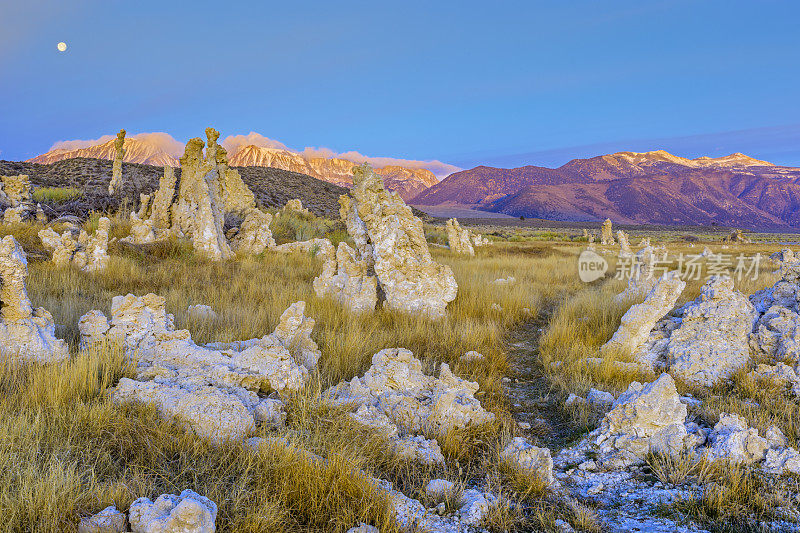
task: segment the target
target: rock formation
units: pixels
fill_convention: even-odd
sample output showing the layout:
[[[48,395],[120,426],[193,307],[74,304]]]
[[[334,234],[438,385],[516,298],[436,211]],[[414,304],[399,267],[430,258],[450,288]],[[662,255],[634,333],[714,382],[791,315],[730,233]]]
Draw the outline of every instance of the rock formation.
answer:
[[[553,476],[553,462],[551,456],[550,450],[546,448],[539,448],[528,443],[526,439],[522,437],[516,437],[500,452],[501,460],[514,468],[533,473],[537,475],[545,484],[550,485],[554,483],[555,479]]]
[[[322,274],[313,280],[313,288],[318,297],[329,296],[354,312],[362,312],[373,311],[377,303],[377,277],[368,274],[369,269],[366,262],[357,258],[357,253],[346,242],[339,242],[335,257],[326,257]]]
[[[470,230],[466,228],[461,228],[457,219],[453,218],[446,221],[446,228],[450,250],[457,254],[464,255],[474,256],[475,254],[472,243]]]
[[[160,233],[171,229],[171,221],[170,210],[175,194],[176,178],[174,173],[174,169],[170,166],[165,166],[163,175],[159,183],[159,189],[153,194],[150,211],[150,218],[151,226],[155,232]]]
[[[688,409],[680,400],[672,377],[665,373],[652,383],[643,385],[638,382],[631,383],[626,391],[615,402],[611,411],[602,419],[600,427],[591,436],[600,453],[600,462],[606,466],[617,467],[642,462],[647,453],[652,452],[671,454],[678,452],[685,448],[690,440],[685,424]]]
[[[139,498],[130,505],[129,518],[132,533],[214,533],[217,510],[216,504],[210,500],[190,490],[184,490],[179,496],[168,494],[164,494],[158,497],[155,502],[145,497]]]
[[[283,209],[285,211],[292,212],[296,214],[300,215],[304,217],[311,217],[312,215],[308,209],[304,208],[300,199],[289,199],[286,203]]]
[[[249,255],[257,255],[268,249],[274,248],[276,244],[270,229],[270,225],[273,219],[272,215],[264,212],[257,208],[251,208],[246,214],[241,226],[231,242],[231,247],[234,252]]]
[[[473,234],[472,238],[473,244],[476,247],[486,246],[492,244],[490,240],[484,236],[480,234]]]
[[[223,232],[224,216],[222,199],[218,196],[221,190],[219,173],[216,163],[204,160],[202,154],[204,143],[200,138],[192,138],[187,143],[184,155],[180,158],[181,168],[181,178],[177,202],[172,207],[173,228],[178,236],[190,236],[196,252],[210,260],[222,260],[231,258],[233,253]]]
[[[320,256],[325,260],[334,256],[335,249],[329,239],[323,238],[310,239],[312,240],[291,242],[276,246],[273,250],[279,253],[284,253],[303,252],[308,253],[314,256]]]
[[[112,167],[112,177],[108,189],[109,195],[114,195],[120,187],[122,180],[122,164],[125,153],[123,146],[125,141],[126,130],[121,129],[114,142],[115,152],[115,156]]]
[[[621,259],[630,257],[632,261],[627,272],[628,278],[628,283],[626,288],[614,298],[617,302],[627,299],[637,299],[647,295],[657,283],[657,279],[654,274],[655,270],[655,264],[657,260],[654,249],[648,245],[641,249],[633,256],[621,256]]]
[[[31,186],[28,175],[4,175],[0,176],[0,199],[4,199],[13,207],[17,207],[23,204],[31,202],[32,198],[32,193]]]
[[[365,262],[371,271],[374,267],[374,256],[373,247],[369,242],[369,235],[366,226],[359,216],[355,201],[349,195],[341,195],[339,198],[340,210],[340,216],[346,226],[348,233],[354,241],[358,260]]]
[[[220,133],[213,128],[209,127],[205,131],[207,137],[206,160],[216,168],[218,177],[216,184],[217,188],[214,192],[224,212],[243,216],[250,210],[256,207],[254,195],[243,181],[237,170],[229,168],[228,163],[227,151],[217,143]]]
[[[254,431],[257,423],[274,419],[274,401],[257,395],[274,391],[284,395],[299,390],[306,384],[309,370],[314,368],[320,354],[309,334],[314,325],[313,320],[304,316],[304,302],[297,302],[287,309],[274,333],[255,339],[230,343],[214,343],[204,347],[195,345],[188,330],[174,330],[172,315],[165,313],[165,298],[151,294],[140,297],[130,295],[113,297],[110,322],[100,311],[92,311],[81,317],[79,324],[83,347],[89,347],[103,342],[120,346],[133,368],[136,380],[123,378],[112,392],[113,401],[121,403],[137,402],[155,405],[165,416],[174,416],[198,435],[214,442],[243,439]]]
[[[33,309],[26,292],[25,279],[28,274],[26,253],[11,235],[2,238],[0,242],[0,301],[2,305],[0,312],[0,354],[5,358],[14,358],[28,362],[44,363],[60,361],[68,357],[68,347],[64,341],[55,337],[55,326],[51,314],[42,307]]]
[[[128,531],[127,527],[127,518],[125,513],[118,511],[116,507],[112,505],[104,509],[95,515],[82,519],[78,527],[78,533],[125,533]]]
[[[326,394],[337,404],[349,405],[354,411],[352,415],[357,422],[381,431],[398,446],[412,443],[417,450],[416,454],[421,462],[440,462],[438,448],[435,441],[409,441],[409,437],[425,432],[437,437],[444,435],[451,430],[494,421],[494,415],[484,409],[474,395],[478,390],[478,384],[461,379],[452,374],[447,364],[441,364],[439,378],[423,374],[421,362],[409,351],[401,348],[383,349],[372,357],[372,367],[361,378],[357,377],[331,388]],[[432,460],[431,453],[437,458]]]
[[[606,219],[603,223],[601,229],[601,245],[614,245],[615,243],[613,235],[612,223],[610,219]]]
[[[640,363],[657,368],[667,368],[675,376],[697,385],[710,386],[720,379],[728,378],[735,371],[746,366],[750,358],[749,337],[757,316],[753,307],[745,296],[734,290],[732,278],[726,276],[714,276],[702,287],[701,294],[697,299],[681,308],[674,317],[670,317],[660,322],[653,330],[647,340],[635,356]]]
[[[620,230],[617,233],[617,239],[620,246],[619,257],[630,257],[633,255],[628,238],[628,235],[624,231]]]
[[[634,305],[623,315],[620,326],[609,341],[601,347],[601,353],[608,353],[633,354],[644,344],[657,321],[669,312],[674,306],[686,285],[679,277],[677,272],[667,272],[661,277],[642,303]]]
[[[53,262],[58,266],[64,266],[71,265],[87,272],[97,272],[107,269],[109,258],[107,252],[111,222],[107,217],[101,217],[98,221],[98,228],[91,237],[81,229],[76,239],[73,232],[67,229],[59,236],[51,227],[39,231],[38,235],[45,248],[51,252]]]
[[[444,316],[447,304],[456,298],[457,284],[450,268],[433,261],[424,234],[422,223],[397,194],[386,191],[380,179],[367,164],[354,168],[354,185],[352,191],[356,211],[371,244],[375,272],[385,299],[385,307],[391,310],[417,314],[434,319]],[[359,227],[355,234],[363,233]]]

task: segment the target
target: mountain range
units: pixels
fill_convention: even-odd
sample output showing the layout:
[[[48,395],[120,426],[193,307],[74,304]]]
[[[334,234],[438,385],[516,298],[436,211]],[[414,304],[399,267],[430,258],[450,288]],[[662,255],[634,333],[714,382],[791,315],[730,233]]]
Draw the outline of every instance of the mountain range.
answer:
[[[738,153],[718,158],[703,157],[692,159],[679,157],[661,150],[646,153],[623,152],[583,159],[575,159],[558,168],[531,166],[509,169],[482,166],[454,173],[420,193],[409,202],[413,205],[428,206],[455,205],[518,216],[567,221],[596,221],[608,218],[615,222],[639,224],[677,224],[718,225],[755,228],[764,227],[800,227],[800,168],[782,167]]]
[[[270,148],[253,145],[246,145],[229,155],[230,166],[245,167],[270,167],[304,174],[334,184],[347,187],[352,186],[352,168],[358,163],[342,158],[308,157],[304,154],[282,149]],[[406,201],[439,181],[430,170],[422,168],[412,168],[395,165],[389,165],[374,170],[383,177],[386,188],[398,192]],[[126,152],[123,161],[158,166],[179,166],[178,158],[168,153],[157,145],[140,139],[130,137],[125,140],[124,148]],[[113,160],[115,155],[114,139],[86,148],[66,149],[54,149],[31,159],[27,162],[46,164],[77,157]]]

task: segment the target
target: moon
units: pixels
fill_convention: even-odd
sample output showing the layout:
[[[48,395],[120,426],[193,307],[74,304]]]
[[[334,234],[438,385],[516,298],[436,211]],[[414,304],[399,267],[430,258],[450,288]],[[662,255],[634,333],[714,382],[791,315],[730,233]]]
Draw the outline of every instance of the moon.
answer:
[[[57,45],[57,49],[61,52],[62,52],[66,51],[67,47],[67,44],[64,42],[59,42]]]

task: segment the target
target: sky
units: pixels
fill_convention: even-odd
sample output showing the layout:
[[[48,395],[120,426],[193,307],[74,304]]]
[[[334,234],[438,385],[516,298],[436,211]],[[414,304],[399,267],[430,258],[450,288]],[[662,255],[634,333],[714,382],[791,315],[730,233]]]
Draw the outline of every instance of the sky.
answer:
[[[166,132],[182,143],[213,125],[224,137],[255,134],[292,148],[442,162],[436,173],[481,165],[512,167],[528,164],[557,166],[573,159],[624,150],[641,151],[664,149],[683,157],[716,156],[739,152],[784,165],[800,165],[800,1],[536,1],[270,2],[194,2],[0,0],[0,159],[23,160],[44,152],[60,141],[96,139],[124,128],[131,133]],[[55,48],[61,40],[69,46],[64,53]]]

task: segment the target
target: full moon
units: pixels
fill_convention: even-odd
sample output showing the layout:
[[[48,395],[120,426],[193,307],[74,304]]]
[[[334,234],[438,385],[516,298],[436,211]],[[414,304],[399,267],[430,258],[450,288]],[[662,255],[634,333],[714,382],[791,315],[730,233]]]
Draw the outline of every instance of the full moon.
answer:
[[[62,52],[66,51],[67,47],[67,44],[64,42],[59,42],[57,45],[57,49],[61,52]]]

